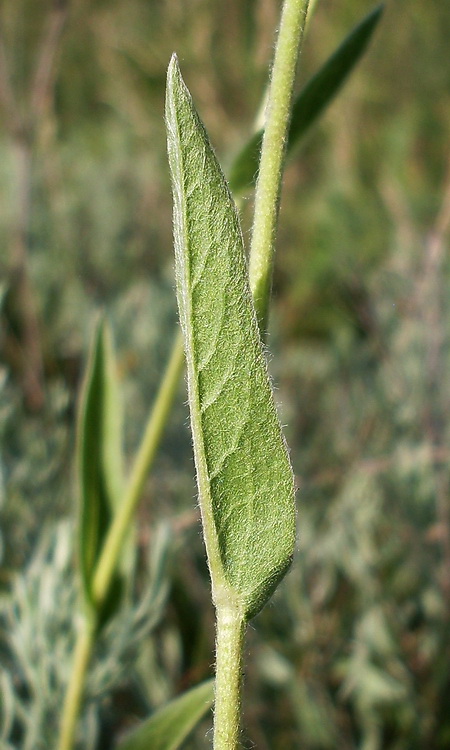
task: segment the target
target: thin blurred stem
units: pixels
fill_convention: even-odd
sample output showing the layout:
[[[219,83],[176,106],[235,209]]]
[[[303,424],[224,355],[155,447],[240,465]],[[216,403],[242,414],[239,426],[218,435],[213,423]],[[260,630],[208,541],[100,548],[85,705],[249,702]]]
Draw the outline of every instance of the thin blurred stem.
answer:
[[[271,283],[274,247],[285,152],[286,136],[290,118],[292,97],[297,61],[305,24],[309,0],[285,0],[276,48],[267,108],[267,113],[255,199],[254,219],[249,264],[250,283],[255,302],[256,310],[262,335],[266,331]]]
[[[418,303],[419,313],[422,318],[425,337],[425,357],[424,364],[428,395],[424,409],[424,422],[434,453],[442,446],[446,444],[446,433],[442,405],[444,398],[442,374],[445,370],[445,305],[444,266],[448,244],[447,240],[450,228],[450,160],[449,160],[443,187],[443,196],[440,209],[424,246],[424,255]],[[442,558],[438,576],[443,595],[447,604],[447,618],[450,619],[450,513],[448,500],[449,492],[449,482],[448,471],[435,460],[434,469],[437,521],[440,528],[441,550]]]
[[[34,161],[33,144],[25,134],[13,141],[13,152],[16,158],[17,192],[17,215],[15,229],[10,248],[11,274],[10,297],[12,301],[11,306],[19,322],[19,333],[17,337],[17,349],[20,354],[19,365],[26,404],[33,411],[38,411],[44,403],[44,372],[39,319],[33,286],[29,268],[29,232],[31,209],[31,189]]]
[[[30,213],[30,199],[33,167],[34,135],[20,109],[11,83],[12,78],[2,26],[0,22],[0,104],[4,121],[12,143],[15,160],[17,184],[15,228],[13,232],[9,251],[11,267],[11,278],[9,294],[11,308],[18,323],[19,333],[13,337],[14,347],[6,340],[6,351],[15,350],[17,367],[21,373],[24,395],[27,406],[33,410],[39,410],[44,402],[43,383],[43,369],[39,325],[29,272],[28,252]]]
[[[49,96],[53,89],[56,72],[55,62],[60,49],[60,43],[68,16],[68,10],[69,2],[64,0],[54,0],[52,9],[49,14],[42,38],[35,67],[35,73],[32,83],[30,97],[30,113],[34,120],[39,122],[45,114]]]
[[[95,640],[96,622],[84,618],[79,629],[74,654],[74,659],[68,691],[67,691],[63,708],[61,727],[57,750],[72,750],[74,742],[76,725],[81,707],[87,670],[89,663]]]
[[[133,465],[125,494],[106,538],[93,580],[93,596],[98,612],[107,596],[111,581],[116,569],[121,550],[147,476],[160,442],[177,389],[184,361],[184,355],[181,332],[175,339],[171,355],[146,427],[140,447]],[[95,642],[95,623],[84,619],[75,647],[74,662],[63,710],[58,750],[72,750],[77,719],[81,709],[84,685],[91,655]]]
[[[24,124],[11,84],[11,77],[5,41],[3,37],[3,32],[2,25],[0,22],[0,104],[5,124],[10,135],[14,139],[23,136]]]
[[[107,594],[123,544],[150,468],[152,464],[161,439],[178,386],[184,362],[184,353],[181,333],[178,333],[174,343],[173,349],[152,410],[144,434],[140,447],[133,465],[125,494],[112,523],[105,541],[93,580],[93,593],[94,601],[100,606]]]
[[[55,63],[68,13],[67,3],[62,0],[54,0],[52,8],[48,13],[45,31],[38,48],[35,76],[30,83],[27,105],[23,114],[12,84],[14,78],[10,70],[6,44],[0,18],[0,105],[16,158],[17,190],[17,219],[10,250],[11,262],[11,280],[9,296],[12,300],[12,308],[18,323],[19,333],[13,348],[17,352],[18,366],[21,372],[25,401],[30,409],[39,410],[44,402],[44,375],[42,347],[38,312],[29,267],[29,233],[31,210],[31,190],[37,139],[54,91]]]

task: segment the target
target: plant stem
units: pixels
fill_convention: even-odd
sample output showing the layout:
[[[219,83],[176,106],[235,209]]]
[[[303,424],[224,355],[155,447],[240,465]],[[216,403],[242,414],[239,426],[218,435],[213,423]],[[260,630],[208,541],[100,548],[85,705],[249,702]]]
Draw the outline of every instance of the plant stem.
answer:
[[[18,192],[17,199],[18,214],[15,235],[11,249],[12,269],[11,289],[15,311],[19,323],[17,339],[21,374],[25,401],[29,409],[36,412],[40,410],[44,403],[44,371],[40,325],[33,285],[30,276],[30,252],[29,241],[31,202],[31,190],[33,175],[34,147],[34,139],[25,131],[14,139],[14,150],[16,155]]]
[[[114,518],[105,540],[93,580],[93,597],[96,604],[101,605],[107,595],[122,547],[126,535],[142,491],[146,479],[160,442],[177,389],[184,362],[184,354],[182,338],[179,331],[175,340],[170,359],[163,378],[139,449],[133,465],[125,494]]]
[[[243,659],[243,649],[246,625],[241,612],[230,604],[217,606],[216,641],[216,670],[215,693],[214,730],[214,750],[235,750],[238,746],[240,725],[241,703],[241,690]]]
[[[95,640],[96,622],[85,617],[82,621],[76,640],[73,666],[68,690],[66,694],[62,715],[62,719],[57,750],[71,750],[74,743],[75,730],[81,706],[83,695],[86,674]]]
[[[17,213],[16,224],[11,243],[11,279],[9,295],[18,325],[18,332],[8,331],[5,350],[16,363],[21,374],[24,396],[27,407],[33,411],[39,411],[44,403],[44,375],[42,345],[39,317],[30,270],[30,229],[31,195],[37,141],[49,104],[54,94],[55,61],[61,46],[61,40],[68,14],[68,4],[54,0],[45,20],[44,32],[37,50],[36,73],[31,81],[27,97],[29,104],[22,112],[21,97],[14,89],[14,77],[10,71],[8,56],[2,28],[0,28],[0,104],[2,118],[11,139],[16,158],[17,190]]]
[[[290,118],[292,96],[297,60],[304,29],[309,0],[284,0],[280,28],[276,48],[267,108],[267,113],[255,199],[255,209],[249,265],[250,284],[262,337],[266,331],[273,259],[273,252],[285,151],[286,136]],[[217,607],[215,707],[214,720],[214,750],[237,750],[239,739],[243,650],[246,623],[239,608],[230,603],[219,603]]]
[[[255,196],[255,204],[249,267],[250,282],[261,332],[263,336],[266,331],[273,262],[273,253],[285,152],[286,136],[290,117],[292,96],[297,60],[303,34],[308,4],[308,0],[285,0],[283,7],[279,33],[275,52],[261,155],[259,173]]]
[[[181,335],[179,332],[175,339],[171,355],[143,436],[141,444],[132,468],[126,492],[107,535],[93,580],[93,594],[95,603],[99,611],[107,595],[127,531],[140,496],[144,483],[158,447],[178,385],[184,361],[184,354]],[[63,709],[58,750],[72,750],[76,723],[80,712],[86,675],[95,641],[96,626],[91,621],[84,619],[76,641],[73,667]]]

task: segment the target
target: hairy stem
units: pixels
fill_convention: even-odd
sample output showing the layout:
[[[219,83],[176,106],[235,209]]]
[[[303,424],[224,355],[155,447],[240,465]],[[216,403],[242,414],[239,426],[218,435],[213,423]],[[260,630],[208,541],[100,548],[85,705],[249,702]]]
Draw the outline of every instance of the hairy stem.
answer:
[[[285,151],[285,141],[291,113],[292,94],[298,55],[305,24],[308,0],[285,0],[276,48],[267,108],[267,114],[255,200],[255,209],[249,265],[250,284],[262,336],[266,330],[270,293],[274,243]],[[230,603],[217,603],[215,708],[214,723],[214,750],[234,750],[238,749],[241,706],[241,692],[244,640],[246,623],[241,613]]]
[[[274,247],[287,131],[290,119],[292,96],[297,60],[304,28],[308,4],[308,0],[285,0],[283,8],[272,73],[258,179],[255,196],[255,204],[249,267],[250,282],[261,332],[263,336],[267,326],[268,309],[271,283]]]
[[[238,747],[239,739],[241,704],[241,690],[243,659],[243,650],[245,631],[245,622],[241,613],[231,605],[221,605],[217,607],[216,642],[216,670],[215,693],[214,730],[214,750],[234,750]]]

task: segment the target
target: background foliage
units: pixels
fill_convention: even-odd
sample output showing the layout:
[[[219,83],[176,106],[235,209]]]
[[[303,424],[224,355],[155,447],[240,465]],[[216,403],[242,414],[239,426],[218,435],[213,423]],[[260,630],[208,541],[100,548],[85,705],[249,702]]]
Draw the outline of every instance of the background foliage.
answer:
[[[270,339],[271,367],[298,481],[300,543],[295,565],[272,604],[259,615],[251,632],[245,713],[248,737],[259,748],[438,749],[449,747],[450,651],[448,636],[450,605],[449,435],[449,269],[446,249],[450,216],[450,66],[448,62],[450,6],[438,0],[389,2],[373,44],[352,78],[285,173]],[[70,528],[76,496],[72,461],[75,405],[89,340],[98,311],[105,308],[114,328],[125,407],[127,456],[136,448],[176,328],[170,196],[163,118],[165,74],[172,50],[177,50],[186,80],[225,168],[247,137],[263,94],[279,10],[277,0],[191,0],[74,0],[69,4],[6,0],[1,7],[0,67],[8,66],[14,107],[8,101],[1,76],[0,167],[1,380],[0,384],[1,614],[2,742],[6,749],[48,747],[57,719],[73,641],[71,609],[77,591],[70,575],[73,557]],[[195,501],[184,388],[180,383],[180,395],[139,510],[134,592],[96,653],[83,720],[84,748],[110,748],[123,730],[176,693],[210,675],[212,658],[212,613]],[[341,3],[319,0],[302,55],[299,85],[312,74],[371,5],[364,0]],[[24,247],[31,290],[24,307],[38,311],[38,354],[28,351],[19,253]],[[47,31],[58,12],[65,25],[54,45],[56,72],[44,91],[35,84],[42,53],[52,51]],[[192,740],[192,747],[208,746],[207,722]],[[251,200],[242,208],[246,227],[251,219]],[[26,129],[14,128],[14,112],[24,119]]]

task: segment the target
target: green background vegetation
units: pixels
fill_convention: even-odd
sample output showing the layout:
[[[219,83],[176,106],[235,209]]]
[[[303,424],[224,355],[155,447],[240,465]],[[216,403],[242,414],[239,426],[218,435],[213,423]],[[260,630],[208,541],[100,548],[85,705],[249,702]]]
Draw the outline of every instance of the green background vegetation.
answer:
[[[299,487],[299,549],[294,566],[270,605],[258,617],[248,639],[249,661],[244,710],[248,737],[259,749],[442,750],[450,745],[450,550],[449,471],[450,447],[448,226],[450,222],[450,64],[449,59],[450,5],[440,0],[390,1],[367,55],[285,172],[270,334],[271,368]],[[62,3],[7,0],[1,5],[1,48],[9,70],[14,108],[2,97],[0,125],[0,196],[1,364],[0,375],[1,623],[2,741],[6,748],[39,748],[53,745],[74,636],[73,518],[77,495],[73,467],[75,406],[90,336],[99,310],[105,310],[114,328],[125,407],[126,455],[135,451],[176,331],[170,195],[163,116],[165,74],[172,51],[177,50],[183,74],[225,169],[247,138],[264,91],[280,7],[276,0],[72,0],[56,52],[55,76],[41,98],[34,80],[51,20],[66,12]],[[195,497],[184,383],[139,509],[134,584],[118,618],[102,635],[93,666],[82,724],[83,748],[109,748],[120,732],[174,695],[212,674],[213,617]],[[319,0],[302,53],[299,85],[307,80],[373,4],[360,0]],[[39,325],[37,354],[29,352],[24,311],[36,307]],[[32,294],[21,295],[19,257],[25,247]],[[192,740],[192,748],[208,747],[207,722]],[[23,133],[13,126],[13,111],[28,121]],[[245,227],[251,222],[251,199],[242,206]],[[29,219],[23,206],[24,183],[30,187]],[[32,162],[22,182],[24,155]]]

